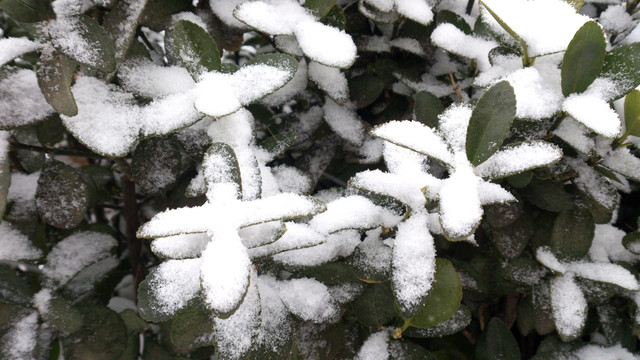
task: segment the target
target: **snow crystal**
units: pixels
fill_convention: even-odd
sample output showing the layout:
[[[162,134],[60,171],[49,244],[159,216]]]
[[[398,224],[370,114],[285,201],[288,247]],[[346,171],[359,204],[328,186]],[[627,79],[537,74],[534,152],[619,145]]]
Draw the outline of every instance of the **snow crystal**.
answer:
[[[456,54],[476,60],[480,71],[488,70],[491,66],[488,55],[490,50],[498,46],[496,42],[468,35],[454,25],[449,23],[440,23],[432,33],[431,38],[434,44],[446,50]]]
[[[386,274],[389,270],[389,264],[391,263],[392,253],[392,248],[384,244],[380,239],[381,229],[379,228],[368,231],[365,239],[357,248],[352,260],[352,264],[355,268],[360,269],[367,273]]]
[[[219,314],[227,314],[233,311],[241,302],[246,293],[248,287],[251,264],[246,248],[237,234],[230,232],[219,235],[217,233],[202,254],[202,262],[200,276],[205,304]]]
[[[407,148],[442,161],[447,164],[452,163],[451,155],[446,145],[441,139],[432,129],[417,121],[392,121],[376,127],[372,131],[372,135],[399,146]]]
[[[49,310],[50,302],[52,297],[52,293],[50,289],[44,288],[34,295],[33,302],[35,306],[40,314],[46,314]]]
[[[425,213],[414,213],[410,218],[398,225],[392,257],[392,274],[391,279],[394,293],[400,308],[404,313],[416,313],[431,288],[435,272],[435,247],[433,239],[427,227],[427,219]]]
[[[558,146],[542,141],[533,141],[505,147],[494,154],[487,160],[475,168],[475,170],[479,176],[492,179],[505,177],[538,167],[550,164],[556,162],[562,158],[562,152]]]
[[[333,301],[327,287],[315,279],[305,278],[301,278],[280,282],[278,285],[279,294],[286,307],[294,314],[304,320],[319,323],[336,320],[339,315],[339,307]]]
[[[356,360],[387,360],[389,357],[388,340],[389,342],[389,333],[384,330],[373,334],[364,342],[357,355]]]
[[[296,95],[302,92],[308,86],[308,68],[306,60],[304,58],[299,60],[298,67],[294,76],[291,80],[282,87],[261,100],[262,103],[268,106],[276,106],[280,105],[294,97]]]
[[[354,300],[357,296],[361,294],[364,288],[364,285],[360,283],[350,282],[340,284],[329,287],[329,292],[332,298],[336,303],[341,304],[345,304],[350,302]]]
[[[28,315],[23,317],[16,322],[7,333],[3,336],[0,349],[7,360],[29,360],[34,359],[33,352],[37,345],[38,317],[37,312],[33,312]]]
[[[37,81],[35,71],[24,69],[20,69],[0,78],[0,128],[10,128],[27,125],[42,119],[54,112],[53,108],[47,103],[39,88]]]
[[[571,276],[558,276],[551,279],[550,289],[552,312],[556,328],[558,332],[562,337],[571,338],[577,336],[584,326],[586,321],[587,309],[588,309],[586,300],[582,292],[579,287]]]
[[[577,187],[595,200],[609,210],[613,210],[619,202],[619,196],[614,190],[612,193],[612,181],[582,161],[570,159],[568,162],[571,166],[578,174],[573,180]]]
[[[310,62],[308,70],[310,79],[317,84],[319,88],[326,92],[332,99],[342,104],[349,100],[349,90],[346,77],[345,77],[344,73],[337,68],[328,66],[313,61]]]
[[[617,33],[621,33],[629,29],[634,25],[632,16],[626,11],[626,5],[616,5],[614,6],[609,6],[600,14],[599,23],[603,28],[609,32]]]
[[[334,131],[342,138],[356,145],[362,145],[365,136],[363,123],[358,116],[355,110],[355,106],[351,103],[346,104],[342,106],[338,104],[329,97],[325,97],[325,103],[323,107],[325,120]]]
[[[116,240],[109,235],[102,233],[85,231],[76,233],[64,239],[55,245],[47,257],[43,272],[51,284],[59,285],[63,285],[79,272],[83,269],[92,264],[109,256],[111,251],[117,244]]]
[[[3,39],[0,39],[0,67],[18,57],[26,53],[38,50],[42,45],[36,42],[34,42],[26,38],[7,38]]]
[[[21,260],[34,260],[42,256],[42,252],[32,244],[28,237],[23,234],[8,223],[4,221],[0,223],[0,260],[18,261]]]
[[[640,261],[640,256],[634,254],[628,251],[622,244],[622,239],[626,234],[625,232],[609,224],[596,224],[594,236],[589,252],[589,256],[593,261],[602,262],[619,261],[632,263]]]
[[[189,259],[187,260],[169,260],[162,263],[152,272],[148,280],[151,291],[158,302],[154,311],[167,315],[172,315],[182,308],[200,292],[200,278],[197,276],[202,262],[201,259]]]
[[[244,2],[235,9],[233,15],[242,22],[263,32],[273,35],[288,35],[292,34],[297,23],[304,20],[311,21],[315,18],[304,9],[304,8],[294,1],[281,0],[268,3],[261,1]]]
[[[470,167],[462,166],[458,166],[451,176],[445,180],[440,192],[440,205],[441,223],[446,235],[455,239],[466,237],[472,233],[480,222],[483,212],[479,198],[478,189],[479,178],[475,175]]]
[[[207,234],[203,233],[199,233],[195,234],[184,234],[178,235],[155,239],[151,244],[151,250],[156,254],[162,257],[174,259],[182,259],[199,257],[210,240]]]
[[[586,16],[576,13],[575,9],[567,2],[560,0],[484,0],[482,18],[491,28],[506,37],[510,37],[487,10],[489,8],[521,38],[527,43],[529,57],[536,56],[565,50],[574,35],[582,25],[590,19]]]
[[[290,80],[292,75],[289,71],[273,66],[262,64],[255,64],[242,67],[232,75],[234,82],[234,89],[242,105],[247,105],[282,87]]]
[[[632,273],[617,264],[605,263],[597,263],[575,262],[567,265],[567,269],[577,276],[596,281],[611,283],[626,289],[633,291],[640,290],[640,284]]]
[[[128,62],[119,67],[118,77],[123,88],[137,95],[151,98],[155,98],[188,91],[195,87],[195,83],[185,68],[177,66],[171,66],[167,67],[155,65],[149,61]]]

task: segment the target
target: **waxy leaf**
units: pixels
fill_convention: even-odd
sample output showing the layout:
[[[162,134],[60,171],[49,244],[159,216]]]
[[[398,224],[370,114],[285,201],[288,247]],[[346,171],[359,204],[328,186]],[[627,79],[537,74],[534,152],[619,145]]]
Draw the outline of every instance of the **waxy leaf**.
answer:
[[[519,360],[521,356],[517,341],[507,326],[499,319],[495,317],[490,321],[477,346],[476,351],[476,358],[479,360],[492,360],[496,359],[509,360]]]
[[[49,0],[4,0],[0,3],[0,7],[13,21],[28,23],[34,23],[54,18],[55,16]]]
[[[64,55],[50,48],[49,51],[43,51],[36,72],[38,83],[42,93],[49,104],[59,113],[68,116],[77,116],[78,110],[70,85],[77,66],[77,64]]]
[[[420,122],[432,128],[436,128],[438,124],[438,115],[444,111],[444,107],[439,99],[432,94],[426,91],[420,91],[415,96],[415,101],[413,113],[415,120]]]
[[[634,90],[625,97],[624,105],[625,125],[625,135],[630,135],[640,137],[640,90]]]
[[[198,25],[188,20],[181,20],[175,23],[172,34],[174,47],[183,65],[189,72],[194,79],[198,80],[201,74],[210,71],[220,71],[221,67],[221,56],[217,45],[211,36],[207,31]]]
[[[569,44],[564,56],[561,69],[561,82],[563,95],[568,96],[573,93],[580,93],[586,90],[589,85],[598,77],[603,66],[606,49],[606,43],[603,30],[595,21],[588,21],[578,30]]]
[[[586,210],[574,208],[560,213],[556,219],[553,228],[551,236],[551,247],[554,254],[563,259],[573,259],[577,260],[586,255],[589,250],[594,236],[595,226],[593,216]]]
[[[629,44],[620,46],[613,49],[605,55],[601,76],[613,81],[616,85],[614,92],[611,96],[613,99],[617,99],[627,94],[636,88],[640,83],[640,43],[636,42]]]

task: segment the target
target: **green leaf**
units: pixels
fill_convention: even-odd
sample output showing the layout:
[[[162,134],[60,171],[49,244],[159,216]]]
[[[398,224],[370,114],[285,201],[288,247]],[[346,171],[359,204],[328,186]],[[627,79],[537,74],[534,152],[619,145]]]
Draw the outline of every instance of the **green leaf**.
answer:
[[[88,54],[83,51],[81,45],[72,46],[58,46],[57,49],[74,60],[79,63],[99,70],[106,73],[111,73],[116,69],[115,52],[115,48],[113,42],[108,34],[103,27],[98,24],[96,20],[86,15],[81,14],[69,16],[65,21],[71,22],[74,26],[75,36],[79,37],[83,43],[82,46],[90,49],[96,56],[87,56]]]
[[[59,113],[68,116],[77,116],[78,110],[71,88],[71,84],[77,65],[66,56],[54,50],[50,51],[44,51],[41,56],[36,73],[39,87],[47,102]]]
[[[79,304],[78,309],[82,314],[84,318],[84,324],[81,329],[68,336],[62,338],[62,343],[64,358],[68,360],[116,360],[125,351],[127,344],[127,333],[126,328],[122,320],[118,314],[111,310],[102,306],[90,304]]]
[[[331,9],[335,7],[337,0],[308,0],[304,2],[304,7],[308,9],[315,15],[319,18],[321,18],[328,14]]]
[[[196,82],[202,74],[209,71],[220,71],[221,67],[221,56],[217,45],[209,33],[204,29],[198,25],[188,20],[179,20],[174,26],[172,33],[173,41],[173,45],[183,65],[189,72]]]
[[[337,28],[341,30],[344,30],[346,26],[346,20],[345,16],[344,11],[340,6],[334,6],[327,14],[320,19],[323,24]]]
[[[411,326],[422,328],[427,328],[435,326],[451,318],[456,312],[460,306],[462,298],[462,286],[458,275],[450,261],[442,258],[436,258],[436,271],[432,287],[422,306],[414,316],[404,320],[409,322]]]
[[[587,210],[574,208],[566,211],[561,212],[555,220],[551,235],[551,250],[560,258],[578,260],[587,254],[593,239],[595,229],[595,225],[593,217]]]
[[[438,127],[438,115],[444,111],[444,107],[439,99],[432,94],[426,91],[420,91],[415,96],[415,101],[413,113],[415,120],[420,122],[434,129]]]
[[[50,4],[50,0],[4,0],[0,3],[0,7],[13,21],[28,23],[33,23],[47,20],[55,18],[55,14]]]
[[[298,63],[296,59],[290,55],[278,53],[271,53],[269,54],[263,54],[256,56],[248,61],[246,63],[244,66],[255,65],[260,64],[275,67],[281,70],[287,71],[289,74],[289,80],[294,76],[298,68]]]
[[[602,68],[606,51],[606,42],[602,28],[594,21],[588,21],[578,30],[569,44],[563,58],[561,70],[561,82],[563,95],[568,96],[573,93],[580,93],[586,90],[589,85],[598,77]]]
[[[437,358],[423,347],[419,345],[409,341],[402,339],[397,340],[390,340],[389,347],[389,360],[437,360]]]
[[[18,275],[16,271],[5,266],[0,266],[0,303],[20,304],[29,305],[34,294],[32,290],[24,279]]]
[[[213,322],[211,316],[208,311],[199,306],[188,306],[176,315],[172,321],[170,327],[170,340],[173,345],[182,352],[190,352],[199,347],[210,344],[213,331]]]
[[[136,311],[129,309],[125,309],[118,314],[122,319],[129,333],[140,333],[144,331],[144,330],[148,328],[148,324],[137,315]]]
[[[528,47],[525,41],[502,19],[490,8],[486,4],[484,1],[480,0],[480,4],[485,7],[485,8],[492,16],[504,30],[508,33],[517,41],[521,48],[525,57],[528,51]],[[485,23],[483,21],[479,21],[480,25]],[[475,28],[476,33],[479,31]],[[528,60],[526,57],[524,60]]]
[[[173,186],[177,181],[179,176],[183,170],[183,153],[179,145],[170,138],[162,137],[145,139],[137,145],[132,155],[131,169],[136,185],[143,194],[153,195],[162,193]]]
[[[298,142],[298,134],[294,131],[285,132],[276,134],[262,141],[259,146],[267,152],[271,158],[275,159],[277,157],[283,154],[285,151]]]
[[[384,88],[384,83],[380,77],[372,74],[366,74],[358,76],[352,78],[348,80],[349,91],[351,98],[355,103],[357,108],[360,109],[371,105],[381,94]]]
[[[154,268],[140,284],[137,291],[137,304],[139,316],[144,320],[150,322],[163,322],[168,320],[175,315],[175,312],[179,311],[181,308],[169,313],[163,309],[166,307],[162,305],[165,303],[157,297],[157,292],[152,289],[156,287],[158,281],[157,276],[153,277],[157,270]]]
[[[439,338],[457,333],[467,327],[471,322],[472,315],[470,309],[462,303],[460,307],[451,318],[435,326],[424,329],[410,327],[403,333],[403,337],[430,338]]]
[[[467,130],[466,143],[466,152],[468,160],[475,166],[481,164],[497,151],[502,144],[510,128],[516,113],[516,100],[514,91],[510,84],[506,81],[501,81],[487,90],[478,101],[472,113]]]
[[[381,283],[368,285],[366,289],[353,301],[352,305],[353,313],[359,323],[364,326],[375,327],[385,326],[391,322],[395,316],[394,305],[394,297],[389,282]]]
[[[616,84],[615,93],[611,97],[615,100],[627,94],[640,85],[640,51],[640,43],[637,42],[620,46],[613,49],[605,55],[601,76],[607,78]]]
[[[55,160],[49,158],[46,162],[43,170],[38,180],[35,199],[38,212],[43,221],[48,224],[63,229],[70,229],[78,225],[83,220],[89,204],[89,197],[88,188],[83,179],[76,169]]]
[[[513,223],[504,227],[491,231],[491,238],[493,243],[500,254],[507,259],[514,259],[520,255],[527,245],[534,232],[533,218],[530,214],[526,214],[521,216]]]
[[[563,0],[566,2],[570,4],[576,11],[577,12],[579,12],[585,2],[585,0]]]
[[[45,119],[45,120],[34,125],[37,139],[39,143],[47,147],[52,147],[62,141],[66,132],[66,130],[60,119],[59,115],[52,115]]]
[[[626,136],[630,135],[640,137],[640,90],[634,90],[625,97],[624,105],[625,125],[625,134]]]
[[[637,255],[640,255],[640,232],[634,232],[625,235],[622,240],[622,245],[630,252]]]
[[[115,58],[119,64],[124,58],[135,39],[139,21],[143,13],[148,0],[129,0],[127,1],[120,1],[108,12],[103,21],[103,25],[106,31],[110,34],[115,46]]]
[[[52,297],[49,302],[47,311],[40,313],[43,319],[52,329],[65,333],[72,333],[78,331],[83,325],[83,316],[81,312],[75,308],[67,301],[58,297]]]
[[[466,34],[470,35],[473,32],[469,24],[459,15],[451,11],[447,10],[441,10],[437,12],[435,20],[435,24],[436,26],[441,23],[451,23]]]
[[[528,200],[541,209],[554,212],[559,212],[570,209],[573,205],[572,197],[566,192],[561,184],[555,182],[538,180],[537,178],[533,178],[527,187],[523,188],[522,193]]]
[[[489,323],[485,331],[482,335],[476,348],[476,359],[481,360],[493,360],[497,359],[506,360],[520,360],[521,356],[517,341],[507,326],[500,319],[493,317]]]

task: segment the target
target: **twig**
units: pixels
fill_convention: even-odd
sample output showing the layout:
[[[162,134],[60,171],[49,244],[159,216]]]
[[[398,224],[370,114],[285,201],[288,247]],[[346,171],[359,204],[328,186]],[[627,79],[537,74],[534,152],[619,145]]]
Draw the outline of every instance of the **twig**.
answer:
[[[449,75],[450,79],[453,89],[456,93],[458,98],[458,102],[462,102],[463,100],[460,88],[458,84],[456,82],[453,74],[450,70]]]

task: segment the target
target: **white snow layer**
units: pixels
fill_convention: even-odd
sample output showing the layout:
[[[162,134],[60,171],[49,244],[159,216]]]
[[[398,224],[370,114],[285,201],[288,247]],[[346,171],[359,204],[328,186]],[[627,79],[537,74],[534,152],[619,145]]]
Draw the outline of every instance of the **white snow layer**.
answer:
[[[0,225],[0,260],[18,261],[21,260],[34,260],[42,256],[42,252],[32,244],[29,238],[13,227],[7,222],[2,222]]]

